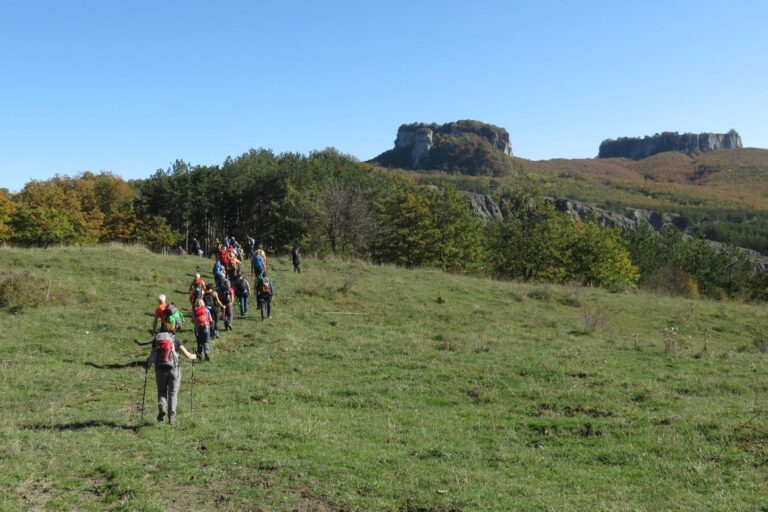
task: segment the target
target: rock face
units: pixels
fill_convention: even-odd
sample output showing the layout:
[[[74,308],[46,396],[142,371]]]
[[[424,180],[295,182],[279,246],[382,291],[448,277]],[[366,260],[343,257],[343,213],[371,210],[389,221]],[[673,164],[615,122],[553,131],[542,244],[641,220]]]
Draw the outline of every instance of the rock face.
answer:
[[[738,133],[733,129],[724,134],[706,133],[697,134],[689,133],[665,132],[651,136],[647,136],[643,138],[633,138],[623,137],[616,140],[608,139],[601,142],[598,158],[628,158],[638,160],[661,152],[672,151],[687,153],[705,152],[725,149],[742,148],[742,142]]]
[[[648,223],[654,230],[659,231],[666,227],[674,227],[683,231],[687,226],[681,216],[676,214],[662,214],[658,212],[640,209],[627,208],[624,214],[602,209],[586,203],[562,198],[547,198],[543,199],[552,203],[558,211],[568,214],[576,220],[595,217],[598,223],[605,227],[618,227],[624,230],[633,230],[641,223]]]
[[[469,120],[462,120],[441,125],[420,123],[404,124],[399,127],[393,148],[379,155],[370,161],[383,166],[414,170],[439,170],[449,172],[461,172],[466,174],[499,175],[508,175],[511,171],[512,164],[511,160],[512,148],[507,130],[490,124]]]
[[[658,212],[641,209],[627,208],[623,214],[599,208],[586,203],[564,198],[543,197],[542,200],[552,203],[556,210],[568,214],[577,221],[594,217],[599,224],[606,227],[617,227],[623,230],[635,230],[639,224],[648,223],[654,230],[659,231],[666,227],[673,227],[685,232],[687,226],[683,218],[676,214],[663,214]],[[461,193],[468,201],[474,212],[484,220],[497,219],[502,219],[503,215],[498,203],[490,196],[463,191]],[[756,273],[765,272],[768,267],[768,257],[756,251],[746,248],[738,248],[745,253],[752,263]],[[708,243],[719,249],[723,244],[708,239]]]
[[[496,219],[501,220],[503,217],[501,210],[498,204],[491,196],[465,191],[460,191],[460,193],[467,199],[475,214],[476,214],[484,220]]]

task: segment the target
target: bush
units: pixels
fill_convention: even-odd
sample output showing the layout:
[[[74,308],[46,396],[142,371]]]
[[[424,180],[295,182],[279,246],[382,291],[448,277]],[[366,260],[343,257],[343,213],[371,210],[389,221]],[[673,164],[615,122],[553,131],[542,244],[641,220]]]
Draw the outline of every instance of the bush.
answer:
[[[673,265],[669,265],[656,273],[647,280],[647,288],[651,291],[656,293],[693,299],[698,299],[700,295],[698,284],[695,278],[686,272]]]
[[[0,308],[12,311],[17,311],[27,307],[33,307],[50,302],[62,302],[66,298],[66,294],[52,288],[52,282],[48,278],[32,273],[25,273],[15,270],[10,270],[0,281]]]

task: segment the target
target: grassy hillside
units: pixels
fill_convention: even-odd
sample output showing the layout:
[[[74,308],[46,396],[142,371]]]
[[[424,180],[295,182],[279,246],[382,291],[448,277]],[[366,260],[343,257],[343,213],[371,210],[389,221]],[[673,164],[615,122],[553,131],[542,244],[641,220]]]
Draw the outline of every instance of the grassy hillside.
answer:
[[[150,375],[145,426],[138,423],[144,371],[138,364],[147,356],[132,340],[146,339],[155,297],[160,291],[186,306],[184,292],[198,264],[209,278],[210,260],[156,256],[142,249],[114,247],[43,250],[0,249],[0,281],[14,269],[33,274],[36,292],[49,303],[2,314],[0,374],[0,510],[397,510],[401,511],[538,510],[768,510],[765,484],[768,473],[767,361],[768,333],[765,308],[749,305],[682,300],[630,293],[613,294],[593,289],[522,284],[346,262],[306,260],[304,274],[292,274],[288,259],[271,259],[277,295],[273,320],[263,323],[254,316],[241,320],[213,346],[213,362],[195,366],[194,402],[191,406],[191,364],[184,362],[178,425],[154,424],[154,382]],[[188,330],[181,337],[195,345]]]

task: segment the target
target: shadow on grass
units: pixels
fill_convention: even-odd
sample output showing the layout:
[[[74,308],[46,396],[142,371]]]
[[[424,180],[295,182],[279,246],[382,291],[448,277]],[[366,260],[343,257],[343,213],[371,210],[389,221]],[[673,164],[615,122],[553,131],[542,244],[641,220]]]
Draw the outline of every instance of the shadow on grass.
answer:
[[[122,363],[105,364],[101,365],[91,362],[85,362],[84,364],[87,366],[98,369],[121,369],[139,367],[143,367],[146,363],[146,359],[142,360],[131,361],[126,363]]]
[[[113,421],[93,420],[87,420],[87,421],[53,424],[40,423],[25,425],[22,427],[29,430],[44,431],[44,430],[59,431],[78,431],[90,428],[106,427],[131,431],[137,431],[142,427],[139,425],[130,425],[117,423]]]

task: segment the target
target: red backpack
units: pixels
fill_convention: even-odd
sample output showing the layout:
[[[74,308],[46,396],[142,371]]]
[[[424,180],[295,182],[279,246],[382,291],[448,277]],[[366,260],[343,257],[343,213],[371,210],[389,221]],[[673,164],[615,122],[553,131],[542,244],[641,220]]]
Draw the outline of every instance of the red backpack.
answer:
[[[208,310],[205,306],[201,306],[194,308],[194,319],[196,327],[207,327],[210,323],[210,316]]]
[[[174,337],[173,333],[162,332],[157,334],[153,340],[151,358],[152,364],[159,368],[176,368],[178,365],[178,355],[175,350]]]

